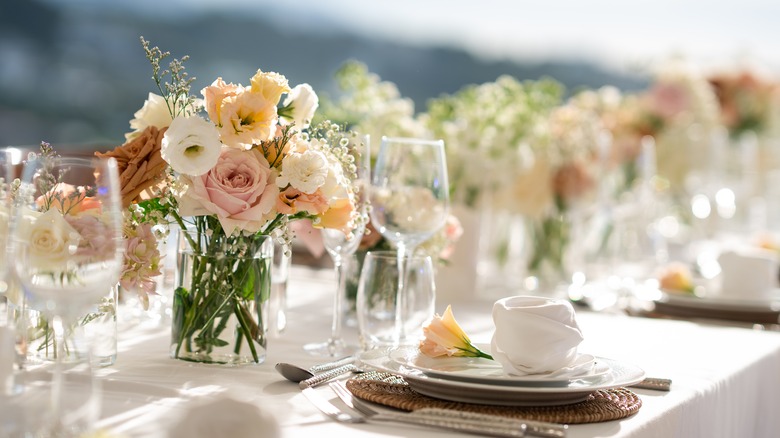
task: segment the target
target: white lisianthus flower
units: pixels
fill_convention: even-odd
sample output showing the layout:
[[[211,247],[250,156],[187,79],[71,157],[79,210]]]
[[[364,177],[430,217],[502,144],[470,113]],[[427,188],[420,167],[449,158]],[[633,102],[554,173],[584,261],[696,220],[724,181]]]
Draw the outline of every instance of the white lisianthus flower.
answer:
[[[127,140],[133,139],[151,125],[159,129],[167,127],[171,124],[172,120],[171,114],[165,100],[162,96],[153,93],[149,93],[148,97],[141,109],[134,113],[135,118],[130,121],[130,126],[133,130],[132,132],[125,134]]]
[[[18,230],[18,238],[27,245],[27,257],[25,261],[29,268],[43,268],[55,271],[67,265],[68,259],[76,253],[80,240],[80,235],[65,219],[57,209],[51,209],[41,214],[31,210],[25,213]]]
[[[319,151],[309,149],[302,152],[293,152],[288,154],[284,159],[282,163],[282,170],[281,174],[277,179],[277,184],[280,188],[289,185],[302,192],[308,194],[312,194],[324,184],[328,175],[329,170],[328,161],[324,154]]]
[[[193,176],[203,175],[215,166],[220,156],[222,146],[217,128],[211,123],[200,117],[193,116],[191,117],[176,117],[164,135],[161,144],[161,154],[164,160],[178,173]]]
[[[284,124],[294,123],[296,128],[300,130],[307,128],[310,124],[319,105],[318,96],[309,84],[300,84],[293,88],[284,100],[283,104],[285,108],[289,108],[289,111],[280,111],[280,115],[283,114],[280,118]]]

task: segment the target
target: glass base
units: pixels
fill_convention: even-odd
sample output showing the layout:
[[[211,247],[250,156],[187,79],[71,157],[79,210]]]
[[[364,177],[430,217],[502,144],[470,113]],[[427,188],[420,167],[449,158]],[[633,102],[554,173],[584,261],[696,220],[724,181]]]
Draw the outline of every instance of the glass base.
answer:
[[[312,343],[304,345],[303,349],[309,354],[321,357],[331,357],[352,355],[358,351],[358,347],[356,346],[346,344],[343,340],[339,340],[329,339],[328,341],[317,343]]]

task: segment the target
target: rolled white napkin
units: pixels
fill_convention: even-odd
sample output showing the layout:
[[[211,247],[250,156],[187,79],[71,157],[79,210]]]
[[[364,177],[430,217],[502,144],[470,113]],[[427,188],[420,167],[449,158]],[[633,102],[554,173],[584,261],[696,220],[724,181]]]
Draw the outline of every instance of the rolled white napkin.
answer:
[[[267,412],[260,410],[256,405],[235,399],[227,395],[221,394],[193,402],[192,406],[178,419],[168,431],[167,438],[210,438],[219,437],[242,438],[277,438],[281,436],[279,424],[276,419]]]
[[[556,375],[579,374],[592,368],[594,361],[592,356],[578,354],[577,348],[584,338],[576,322],[574,309],[568,301],[531,296],[515,296],[502,299],[494,303],[492,314],[495,326],[495,330],[491,343],[491,351],[493,358],[501,364],[505,374],[519,376],[533,374],[552,373]]]

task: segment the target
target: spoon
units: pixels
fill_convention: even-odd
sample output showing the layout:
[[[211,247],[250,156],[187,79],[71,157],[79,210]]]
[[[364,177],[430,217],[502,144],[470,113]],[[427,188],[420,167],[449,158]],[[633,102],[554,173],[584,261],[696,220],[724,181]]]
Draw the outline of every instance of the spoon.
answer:
[[[282,363],[276,363],[275,368],[282,376],[291,381],[297,383],[310,378],[314,377],[314,375],[311,371],[289,363],[280,362]],[[354,364],[350,363],[326,372],[330,374],[334,377],[351,372],[359,370]]]

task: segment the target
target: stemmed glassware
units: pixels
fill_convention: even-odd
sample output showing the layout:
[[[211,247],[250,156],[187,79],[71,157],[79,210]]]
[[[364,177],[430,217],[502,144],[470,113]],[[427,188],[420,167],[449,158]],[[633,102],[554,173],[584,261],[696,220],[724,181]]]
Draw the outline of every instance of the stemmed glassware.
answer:
[[[11,225],[11,264],[30,308],[41,311],[53,329],[56,358],[53,366],[43,366],[34,371],[27,371],[25,377],[25,392],[40,389],[50,397],[50,404],[37,407],[40,411],[36,420],[43,429],[37,433],[43,436],[75,436],[92,426],[99,412],[99,398],[98,383],[93,375],[88,345],[78,321],[118,280],[122,263],[122,218],[117,165],[114,159],[61,158],[50,150],[30,158],[25,165],[20,186],[15,198],[14,218]],[[87,346],[76,351],[64,351],[66,332],[75,337],[77,344]]]
[[[406,304],[408,300],[405,284],[408,273],[406,260],[413,254],[416,248],[442,228],[446,221],[449,211],[449,190],[447,169],[443,141],[406,138],[393,138],[383,137],[372,176],[370,216],[374,227],[397,248],[398,268],[398,288],[395,320],[397,344],[402,345],[409,342],[404,324]]]
[[[337,279],[337,288],[334,298],[331,332],[330,337],[324,342],[304,345],[304,349],[311,354],[322,356],[340,356],[354,353],[357,347],[346,343],[342,337],[342,329],[344,312],[343,305],[345,301],[349,268],[348,264],[354,261],[352,257],[358,248],[365,231],[368,220],[368,200],[366,192],[368,188],[370,177],[370,137],[366,135],[362,137],[362,148],[359,149],[360,159],[357,164],[358,191],[358,213],[359,217],[355,222],[355,227],[347,234],[340,230],[326,228],[321,230],[322,239],[325,248],[334,263]]]

